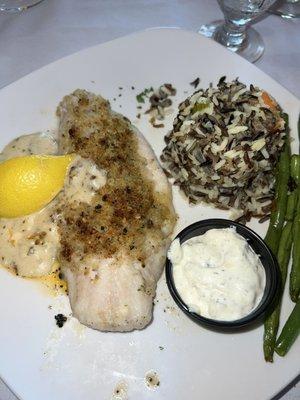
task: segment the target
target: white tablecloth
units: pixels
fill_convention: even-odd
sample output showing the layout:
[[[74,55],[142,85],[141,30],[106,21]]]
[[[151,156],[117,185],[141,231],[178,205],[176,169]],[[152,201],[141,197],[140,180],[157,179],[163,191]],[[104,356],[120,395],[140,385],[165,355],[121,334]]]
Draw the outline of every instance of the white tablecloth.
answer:
[[[181,27],[195,31],[204,23],[223,17],[216,1],[212,0],[44,0],[41,4],[21,14],[0,14],[0,87],[8,84],[32,71],[64,56],[84,48],[122,36],[132,32],[155,26],[172,26]],[[271,14],[265,19],[256,24],[256,28],[264,38],[266,49],[263,58],[257,62],[257,66],[276,80],[300,98],[300,20],[284,20]],[[283,400],[300,400],[300,384],[284,395]],[[6,387],[0,381],[0,400],[12,400],[16,399]]]

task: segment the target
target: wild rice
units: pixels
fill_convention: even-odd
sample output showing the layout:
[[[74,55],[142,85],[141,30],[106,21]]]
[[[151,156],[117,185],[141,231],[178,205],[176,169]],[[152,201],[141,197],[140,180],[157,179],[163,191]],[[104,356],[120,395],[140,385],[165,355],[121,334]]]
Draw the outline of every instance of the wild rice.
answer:
[[[227,83],[226,78],[222,76],[216,88],[200,89],[194,93],[179,105],[179,112],[173,123],[173,129],[165,138],[166,146],[162,153],[161,158],[165,171],[174,179],[174,183],[181,188],[192,204],[204,201],[223,209],[235,208],[245,221],[251,216],[262,216],[269,214],[274,192],[275,170],[279,155],[284,142],[284,121],[282,117],[282,110],[275,100],[264,91],[252,85],[248,88],[237,79]]]

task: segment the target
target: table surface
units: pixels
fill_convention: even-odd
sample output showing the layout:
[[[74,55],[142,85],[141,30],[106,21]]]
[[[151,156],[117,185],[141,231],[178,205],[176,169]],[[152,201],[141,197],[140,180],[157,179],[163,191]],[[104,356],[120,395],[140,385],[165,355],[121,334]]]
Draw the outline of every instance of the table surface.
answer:
[[[57,0],[44,0],[43,2],[25,12],[18,14],[0,14],[0,52],[1,56],[0,71],[0,88],[43,66],[60,58],[89,46],[95,45],[130,33],[152,27],[180,27],[194,31],[197,31],[201,24],[223,17],[216,0]],[[290,20],[285,20],[273,15],[269,15],[255,24],[255,28],[263,37],[266,47],[264,55],[255,65],[268,74],[294,94],[300,98],[300,19]],[[293,381],[290,389],[281,398],[285,400],[300,400],[300,384],[295,386]],[[0,400],[16,400],[16,398],[0,380]]]

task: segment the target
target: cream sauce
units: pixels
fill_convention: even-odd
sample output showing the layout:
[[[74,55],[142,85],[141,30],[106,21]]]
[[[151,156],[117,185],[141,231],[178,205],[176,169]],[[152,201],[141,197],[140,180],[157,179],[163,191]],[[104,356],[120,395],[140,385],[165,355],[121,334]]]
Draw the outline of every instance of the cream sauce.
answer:
[[[31,277],[42,276],[49,273],[55,260],[59,243],[59,239],[56,224],[52,222],[51,218],[50,207],[22,218],[4,219],[0,219],[0,263],[5,266],[14,270],[20,275],[26,277]]]
[[[43,154],[52,155],[57,153],[58,147],[57,143],[55,139],[54,135],[49,132],[45,132],[43,133],[36,133],[22,136],[15,139],[6,145],[0,155],[0,160],[2,161],[10,158],[23,156],[37,154]]]
[[[105,172],[99,169],[92,161],[84,159],[79,156],[74,159],[70,166],[63,189],[57,197],[48,205],[43,209],[37,212],[23,217],[8,219],[0,218],[0,263],[4,266],[14,270],[18,274],[25,277],[37,277],[49,274],[56,259],[60,240],[56,220],[55,210],[58,203],[62,202],[83,202],[90,203],[97,190],[106,183],[106,177]],[[8,144],[0,155],[1,160],[27,155],[36,154],[57,154],[57,144],[54,135],[38,133],[19,137]]]
[[[70,166],[69,172],[66,178],[62,196],[60,197],[64,197],[64,201],[70,202],[81,202],[90,203],[97,190],[101,187],[105,185],[106,181],[106,172],[98,168],[93,161],[77,156]]]

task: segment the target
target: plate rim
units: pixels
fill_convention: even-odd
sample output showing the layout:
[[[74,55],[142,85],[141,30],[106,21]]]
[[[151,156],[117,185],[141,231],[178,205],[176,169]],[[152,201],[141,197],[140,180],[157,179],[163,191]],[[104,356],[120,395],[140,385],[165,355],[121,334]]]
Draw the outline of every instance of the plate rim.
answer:
[[[299,102],[300,107],[300,98],[291,92],[284,86],[258,67],[255,63],[251,63],[238,54],[230,51],[222,45],[210,38],[207,38],[197,32],[176,26],[166,27],[155,26],[129,33],[129,34],[117,37],[110,40],[83,48],[80,50],[76,51],[54,60],[49,63],[42,66],[1,87],[0,92],[4,92],[9,88],[17,84],[21,81],[28,79],[33,75],[43,72],[61,62],[61,61],[65,61],[80,54],[94,50],[102,46],[106,46],[118,41],[132,38],[149,33],[156,32],[179,32],[185,34],[189,34],[195,37],[199,37],[199,40],[209,41],[211,46],[218,48],[217,49],[233,59],[237,57],[239,60],[252,68],[259,71],[276,85],[277,85],[292,97],[295,101]]]

